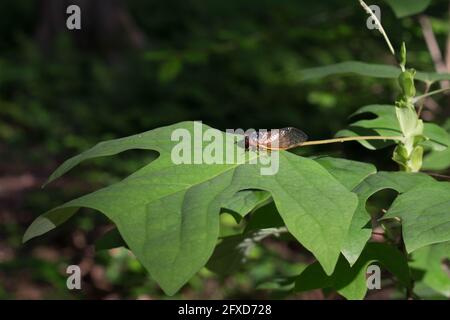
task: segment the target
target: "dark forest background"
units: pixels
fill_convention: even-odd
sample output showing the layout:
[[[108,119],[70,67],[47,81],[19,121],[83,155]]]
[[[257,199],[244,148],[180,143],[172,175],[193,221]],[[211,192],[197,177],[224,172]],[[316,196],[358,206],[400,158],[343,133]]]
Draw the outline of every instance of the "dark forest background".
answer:
[[[44,190],[39,187],[60,162],[102,140],[124,136],[185,120],[201,120],[214,128],[277,128],[292,126],[302,129],[314,140],[330,138],[348,123],[348,116],[363,105],[392,103],[399,92],[395,81],[354,76],[336,76],[302,83],[299,73],[302,69],[351,60],[387,64],[395,64],[379,34],[366,28],[366,15],[356,1],[284,0],[209,1],[201,0],[129,1],[111,0],[1,0],[0,8],[0,299],[87,299],[156,299],[165,297],[141,266],[125,248],[96,252],[93,243],[112,225],[105,217],[86,210],[64,226],[44,237],[22,245],[21,239],[26,226],[41,213],[65,201],[122,178],[144,164],[149,154],[140,152],[128,152],[117,157],[89,162]],[[280,275],[296,275],[311,258],[296,246],[272,239],[264,242],[264,248],[257,248],[245,269],[230,277],[220,277],[204,269],[174,298],[271,298],[286,297],[282,291],[273,290],[268,280]],[[397,47],[403,39],[408,46],[409,65],[423,71],[434,71],[437,67],[424,38],[428,22],[443,53],[443,63],[450,67],[450,57],[445,56],[449,24],[449,1],[434,1],[424,14],[399,19],[384,1],[375,1],[382,8],[382,23]],[[380,170],[397,170],[390,158],[392,150],[368,151],[356,143],[315,148],[315,152],[375,163]],[[443,124],[450,114],[447,97],[427,99],[423,118]],[[84,273],[81,291],[67,291],[65,269],[68,264],[80,264]],[[82,29],[70,31],[66,27],[66,6],[77,3],[82,9]],[[286,296],[290,298],[338,298],[314,290],[310,293]],[[395,297],[395,289],[390,288],[369,294],[368,298]],[[232,223],[225,216],[222,222],[225,226]]]

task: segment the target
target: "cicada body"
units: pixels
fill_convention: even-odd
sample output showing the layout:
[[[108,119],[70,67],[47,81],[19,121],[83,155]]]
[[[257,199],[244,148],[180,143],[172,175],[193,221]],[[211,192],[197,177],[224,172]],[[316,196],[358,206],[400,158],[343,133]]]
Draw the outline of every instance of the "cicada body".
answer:
[[[253,131],[250,133],[245,135],[245,140],[246,148],[258,149],[277,150],[285,150],[300,146],[303,142],[307,141],[308,137],[304,132],[296,128],[292,127],[288,127],[280,129],[273,129],[269,131]]]

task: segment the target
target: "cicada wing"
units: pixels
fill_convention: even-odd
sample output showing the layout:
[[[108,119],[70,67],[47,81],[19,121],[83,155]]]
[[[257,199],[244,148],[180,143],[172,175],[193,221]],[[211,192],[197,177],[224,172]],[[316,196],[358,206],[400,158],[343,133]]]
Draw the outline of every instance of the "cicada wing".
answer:
[[[288,128],[283,128],[278,130],[278,139],[277,143],[279,149],[288,149],[293,148],[299,146],[304,142],[308,140],[308,136],[302,131],[299,129],[292,127],[286,127]]]
[[[273,129],[269,131],[255,131],[250,134],[246,135],[246,141],[249,146],[256,147],[261,149],[278,150],[284,150],[288,149],[293,148],[300,145],[308,139],[307,135],[302,131],[296,128],[292,127],[286,127],[288,128],[277,129]]]

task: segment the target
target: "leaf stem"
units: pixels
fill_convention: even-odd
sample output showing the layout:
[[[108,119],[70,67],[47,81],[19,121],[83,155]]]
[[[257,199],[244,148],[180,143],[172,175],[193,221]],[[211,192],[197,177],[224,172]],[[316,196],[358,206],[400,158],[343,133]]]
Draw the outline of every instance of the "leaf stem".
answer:
[[[450,88],[441,88],[443,89],[439,89],[429,92],[425,91],[425,93],[419,96],[414,97],[413,102],[414,103],[415,103],[422,99],[433,95],[436,94],[443,92],[448,91],[450,90]],[[429,89],[429,86],[428,87]]]
[[[406,290],[405,299],[408,300],[414,300],[415,298],[414,290],[415,282],[412,276],[411,270],[412,269],[408,268],[410,283],[406,286]],[[399,245],[401,250],[405,256],[407,260],[409,259],[409,255],[407,249],[406,250],[406,245],[404,241],[403,232],[403,224],[402,226],[402,231],[400,234],[400,241]]]
[[[429,90],[431,86],[431,83],[427,81],[424,94],[419,96],[414,97],[413,102],[414,103],[420,101],[419,107],[417,113],[419,118],[420,118],[424,105],[425,100],[424,98],[430,93]]]
[[[316,145],[325,144],[337,143],[341,143],[349,141],[370,140],[399,140],[399,141],[403,140],[403,137],[399,136],[359,136],[355,137],[346,137],[330,139],[322,140],[307,141],[300,144],[300,146]]]
[[[423,172],[429,175],[434,177],[443,179],[450,180],[450,176],[434,173],[428,172],[427,172]]]

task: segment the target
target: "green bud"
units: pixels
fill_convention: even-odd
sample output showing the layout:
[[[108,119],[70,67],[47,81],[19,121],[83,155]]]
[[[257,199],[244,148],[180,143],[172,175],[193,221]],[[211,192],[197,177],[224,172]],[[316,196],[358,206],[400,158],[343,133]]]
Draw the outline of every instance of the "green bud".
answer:
[[[397,145],[397,146],[394,151],[392,159],[399,165],[402,171],[408,171],[407,163],[408,159],[406,152],[406,151],[401,145]]]
[[[416,146],[423,142],[427,141],[428,140],[430,139],[428,138],[423,135],[416,135],[418,136],[414,136],[414,145]]]
[[[412,172],[416,172],[420,171],[422,165],[423,153],[423,147],[421,146],[417,146],[413,151],[412,156],[411,154],[410,160],[408,164],[408,166]]]
[[[402,144],[398,144],[394,151],[394,156],[395,160],[401,163],[406,163],[406,161],[410,158],[406,149]]]
[[[416,92],[414,82],[415,70],[413,69],[408,69],[400,74],[399,79],[398,77],[398,82],[401,88],[403,95],[408,98],[413,98],[416,94]]]
[[[395,105],[396,107],[401,109],[402,108],[407,108],[409,105],[408,101],[404,100],[401,96],[396,102],[395,100]]]
[[[402,44],[400,54],[400,67],[401,65],[404,69],[406,65],[406,47],[405,42],[402,42]]]

